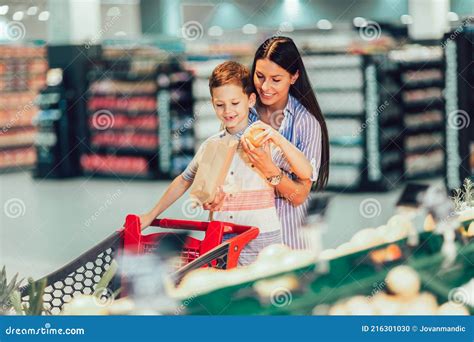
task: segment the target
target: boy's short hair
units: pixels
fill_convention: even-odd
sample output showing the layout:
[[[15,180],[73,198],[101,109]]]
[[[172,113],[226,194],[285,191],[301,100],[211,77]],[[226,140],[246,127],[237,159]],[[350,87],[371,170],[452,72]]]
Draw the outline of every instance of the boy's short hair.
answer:
[[[226,62],[219,64],[213,71],[209,79],[209,86],[211,94],[213,89],[222,86],[230,84],[234,85],[241,86],[244,93],[250,95],[253,91],[253,86],[251,81],[249,68],[237,62],[233,61],[226,61]]]

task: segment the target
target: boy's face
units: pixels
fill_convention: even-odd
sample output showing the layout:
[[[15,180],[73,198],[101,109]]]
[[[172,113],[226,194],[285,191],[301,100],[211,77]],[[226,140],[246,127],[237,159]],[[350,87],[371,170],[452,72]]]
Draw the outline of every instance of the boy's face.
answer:
[[[253,93],[249,96],[245,94],[241,86],[230,84],[212,89],[212,102],[217,116],[223,123],[229,133],[234,134],[246,128],[248,124],[248,118],[249,108],[255,104],[256,97]]]

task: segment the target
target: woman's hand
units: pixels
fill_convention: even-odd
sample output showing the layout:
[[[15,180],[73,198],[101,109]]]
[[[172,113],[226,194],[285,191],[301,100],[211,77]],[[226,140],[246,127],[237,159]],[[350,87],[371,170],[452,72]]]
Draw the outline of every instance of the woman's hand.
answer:
[[[241,138],[241,143],[243,150],[244,150],[253,166],[258,170],[267,178],[278,175],[280,173],[280,169],[275,165],[272,159],[269,143],[265,142],[261,147],[257,148],[252,145],[243,135]]]
[[[264,131],[260,133],[256,136],[256,140],[262,139],[262,144],[266,142],[271,142],[278,146],[280,146],[283,138],[284,139],[285,139],[280,133],[271,126],[259,120],[252,124],[251,127],[255,127],[263,129]]]
[[[146,214],[139,215],[141,227],[141,230],[143,230],[149,226],[155,218],[155,216],[150,213],[146,213]]]
[[[204,210],[217,211],[218,211],[222,208],[224,201],[226,193],[224,192],[222,187],[219,187],[216,193],[215,197],[213,201],[208,203],[204,203],[203,206]]]

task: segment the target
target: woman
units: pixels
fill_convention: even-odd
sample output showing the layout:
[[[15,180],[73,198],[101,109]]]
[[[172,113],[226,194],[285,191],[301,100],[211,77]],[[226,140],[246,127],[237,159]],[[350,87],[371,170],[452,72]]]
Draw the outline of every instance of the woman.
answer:
[[[312,176],[308,179],[298,179],[281,153],[272,156],[267,148],[255,148],[242,137],[242,146],[253,164],[276,189],[276,206],[283,228],[283,242],[294,249],[303,249],[310,248],[301,231],[306,214],[309,194],[315,181],[317,190],[323,189],[327,183],[329,172],[329,142],[326,124],[305,69],[301,56],[292,39],[285,37],[270,37],[256,51],[252,68],[253,83],[258,96],[257,102],[249,117],[254,124],[266,130],[265,140],[270,141],[284,150],[289,149],[289,144],[293,144],[310,161],[313,168]],[[219,209],[222,197],[218,196],[208,209]]]

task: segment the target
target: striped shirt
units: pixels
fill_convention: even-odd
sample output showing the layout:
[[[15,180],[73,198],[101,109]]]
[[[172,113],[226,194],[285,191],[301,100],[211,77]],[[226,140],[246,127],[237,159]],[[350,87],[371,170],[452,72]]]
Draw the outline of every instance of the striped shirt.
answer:
[[[248,243],[241,253],[239,259],[239,265],[247,265],[253,262],[261,250],[270,245],[282,243],[282,230],[276,207],[274,189],[260,173],[256,170],[239,144],[226,176],[223,189],[226,193],[221,210],[214,212],[213,220],[228,222],[239,224],[258,227],[260,232],[257,238]],[[201,146],[193,159],[183,172],[182,177],[191,183],[194,179],[202,159],[203,152],[206,145],[220,140],[229,134],[225,130],[208,138]],[[234,134],[235,139],[240,139],[244,131]],[[226,236],[225,241],[232,236]]]
[[[315,117],[293,96],[289,95],[287,104],[283,112],[283,116],[279,129],[279,133],[296,146],[303,153],[313,166],[313,170],[311,180],[316,181],[318,176],[321,160],[322,143],[321,128],[319,123]],[[300,206],[294,207],[288,199],[282,197],[276,196],[276,208],[282,225],[283,233],[283,242],[290,247],[294,249],[308,249],[309,245],[301,229],[305,219],[308,205],[309,198]],[[288,162],[281,152],[273,155],[273,159],[276,165],[282,169],[285,174],[292,179],[296,179],[296,177],[292,172]],[[259,116],[255,108],[252,108],[248,119],[252,123],[259,120]],[[273,121],[277,121],[276,114]]]

